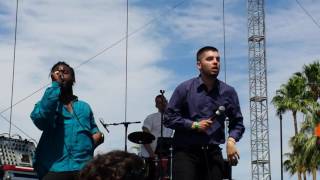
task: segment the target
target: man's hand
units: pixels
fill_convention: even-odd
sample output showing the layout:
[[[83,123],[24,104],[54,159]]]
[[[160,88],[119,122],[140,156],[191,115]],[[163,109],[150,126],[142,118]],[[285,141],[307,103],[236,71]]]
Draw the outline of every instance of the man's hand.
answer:
[[[96,132],[98,133],[93,134],[92,137],[94,145],[94,149],[95,148],[104,142],[104,135],[100,132]]]
[[[201,120],[198,122],[193,122],[192,126],[192,130],[193,129],[203,132],[207,131],[212,124],[212,122],[211,118],[209,119],[205,119]]]
[[[237,165],[238,161],[239,158],[240,160],[239,152],[236,147],[236,142],[234,138],[230,137],[229,137],[227,141],[226,147],[227,153],[227,157],[230,164],[230,165],[234,166]]]

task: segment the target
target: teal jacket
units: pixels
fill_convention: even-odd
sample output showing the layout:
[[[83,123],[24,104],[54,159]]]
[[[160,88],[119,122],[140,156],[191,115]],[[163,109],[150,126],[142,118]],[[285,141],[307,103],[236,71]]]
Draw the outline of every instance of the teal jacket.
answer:
[[[43,131],[38,145],[36,149],[34,160],[34,167],[40,178],[49,171],[54,172],[77,171],[82,169],[88,161],[92,159],[94,150],[92,135],[99,131],[95,122],[91,108],[87,103],[76,99],[72,104],[73,109],[73,113],[70,113],[59,100],[60,92],[60,88],[58,82],[53,82],[51,87],[47,88],[43,97],[35,106],[31,114],[31,118],[36,126]]]

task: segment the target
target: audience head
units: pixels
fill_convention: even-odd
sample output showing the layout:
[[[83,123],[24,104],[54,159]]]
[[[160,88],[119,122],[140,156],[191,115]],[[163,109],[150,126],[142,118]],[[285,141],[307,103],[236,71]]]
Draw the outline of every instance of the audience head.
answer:
[[[116,150],[110,152],[106,154],[98,155],[90,162],[87,165],[80,173],[80,180],[143,180],[145,177],[144,163],[142,159],[138,156],[132,153]]]

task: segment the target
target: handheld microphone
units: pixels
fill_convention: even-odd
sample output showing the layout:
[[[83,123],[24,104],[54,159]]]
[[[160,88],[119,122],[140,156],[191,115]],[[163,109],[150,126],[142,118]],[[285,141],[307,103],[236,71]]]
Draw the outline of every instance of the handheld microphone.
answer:
[[[217,116],[224,115],[225,111],[225,107],[223,106],[219,106],[215,113]]]
[[[99,119],[99,120],[103,127],[106,129],[107,133],[109,133],[109,130],[107,129],[107,125],[104,123],[102,118]]]
[[[64,76],[62,72],[61,71],[60,76],[61,81],[64,81]]]
[[[57,74],[63,83],[64,80],[64,73],[63,75],[64,71],[63,67],[59,67],[59,69],[54,73],[59,73]]]

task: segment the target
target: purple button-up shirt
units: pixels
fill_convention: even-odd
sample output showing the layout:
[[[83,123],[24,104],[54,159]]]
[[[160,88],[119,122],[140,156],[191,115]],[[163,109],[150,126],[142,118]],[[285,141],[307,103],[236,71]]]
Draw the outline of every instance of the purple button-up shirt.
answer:
[[[219,80],[217,80],[214,88],[208,92],[207,89],[200,76],[186,81],[180,84],[175,90],[166,109],[164,121],[165,126],[169,128],[175,129],[174,140],[174,145],[177,147],[183,147],[191,145],[225,144],[225,127],[224,123],[227,116],[229,119],[229,137],[233,137],[238,142],[245,130],[243,123],[243,117],[241,113],[238,97],[236,92],[233,87],[230,86]],[[205,133],[196,131],[191,128],[193,122],[208,118],[212,118],[213,122],[210,128]],[[220,106],[225,106],[225,112],[221,115],[216,115],[216,112]]]

